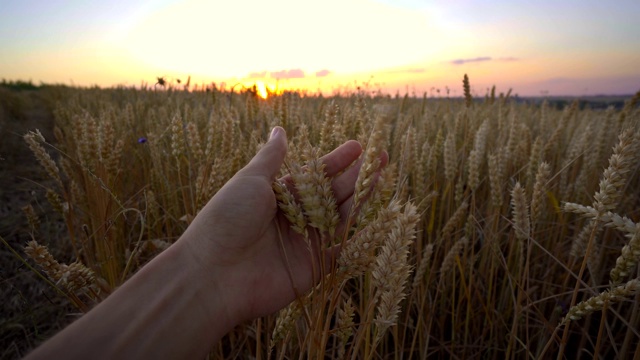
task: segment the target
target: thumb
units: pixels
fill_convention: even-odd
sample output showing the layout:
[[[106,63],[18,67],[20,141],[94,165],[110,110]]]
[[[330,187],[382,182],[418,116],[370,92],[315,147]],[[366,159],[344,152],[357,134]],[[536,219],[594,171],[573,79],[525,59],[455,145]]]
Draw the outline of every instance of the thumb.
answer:
[[[258,152],[252,159],[240,172],[245,176],[265,176],[271,181],[273,181],[277,175],[284,161],[287,150],[287,140],[285,130],[281,127],[278,126],[273,128],[268,141]]]

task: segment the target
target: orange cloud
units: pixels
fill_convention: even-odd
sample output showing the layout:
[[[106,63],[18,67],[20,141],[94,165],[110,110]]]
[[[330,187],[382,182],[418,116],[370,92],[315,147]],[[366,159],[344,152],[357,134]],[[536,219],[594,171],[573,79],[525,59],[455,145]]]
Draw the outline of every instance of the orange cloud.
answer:
[[[317,71],[315,74],[316,77],[324,77],[329,75],[330,73],[331,75],[331,71],[330,71],[326,69],[322,69],[324,70]]]

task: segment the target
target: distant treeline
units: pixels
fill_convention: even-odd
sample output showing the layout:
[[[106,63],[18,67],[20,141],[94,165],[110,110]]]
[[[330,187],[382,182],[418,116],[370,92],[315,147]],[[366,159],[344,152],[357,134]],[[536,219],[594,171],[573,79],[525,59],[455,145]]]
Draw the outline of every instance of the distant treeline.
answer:
[[[40,85],[35,85],[31,80],[27,81],[18,80],[14,81],[7,81],[6,79],[2,79],[2,82],[0,82],[0,86],[7,88],[11,90],[18,90],[16,91],[25,90],[37,90],[46,85],[41,83]]]
[[[625,101],[633,97],[633,93],[628,95],[598,95],[582,97],[574,97],[570,96],[558,97],[521,97],[517,95],[510,98],[519,103],[529,103],[537,105],[541,104],[546,100],[549,106],[556,109],[562,109],[570,105],[576,100],[580,110],[587,109],[605,109],[612,107],[618,110],[622,109],[625,105]],[[47,87],[56,86],[65,86],[57,84],[57,85],[41,83],[37,85],[32,82],[32,80],[24,81],[23,80],[9,81],[2,79],[0,86],[14,91],[37,90]],[[473,100],[476,102],[481,102],[485,99],[477,97]],[[396,93],[396,98],[400,95]]]
[[[538,105],[546,100],[549,105],[550,106],[557,109],[562,109],[570,105],[574,102],[577,101],[580,110],[587,109],[606,109],[610,107],[620,110],[624,107],[626,101],[632,98],[632,94],[628,95],[613,96],[603,95],[583,97],[555,97],[545,98],[541,97],[531,98],[515,98],[519,101],[537,104]]]

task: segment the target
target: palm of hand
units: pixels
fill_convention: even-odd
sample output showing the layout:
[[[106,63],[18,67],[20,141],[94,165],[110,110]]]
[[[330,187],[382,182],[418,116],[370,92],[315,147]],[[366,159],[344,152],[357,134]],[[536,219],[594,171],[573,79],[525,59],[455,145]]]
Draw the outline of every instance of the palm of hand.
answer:
[[[251,163],[230,180],[202,210],[188,231],[199,241],[195,251],[202,253],[203,259],[223,274],[218,279],[220,290],[229,296],[229,303],[240,302],[245,305],[234,316],[244,320],[272,313],[284,307],[298,295],[305,293],[319,278],[318,252],[312,254],[303,238],[292,230],[282,213],[278,210],[271,184],[282,162],[281,158],[271,175],[253,171]],[[339,208],[342,222],[346,218],[351,202],[351,197],[359,169],[359,164],[349,167],[358,157],[362,151],[359,143],[351,141],[346,143],[323,158],[328,176],[333,177],[332,186]],[[328,248],[325,252],[326,266],[335,252]],[[293,189],[290,177],[284,177],[284,182]],[[312,236],[310,241],[317,244],[318,239]]]

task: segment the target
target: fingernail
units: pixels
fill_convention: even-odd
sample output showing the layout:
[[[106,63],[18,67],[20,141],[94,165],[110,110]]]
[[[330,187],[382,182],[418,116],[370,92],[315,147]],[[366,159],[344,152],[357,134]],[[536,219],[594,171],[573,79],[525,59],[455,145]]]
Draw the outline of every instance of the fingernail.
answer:
[[[275,138],[276,135],[280,132],[280,128],[278,127],[274,127],[271,132],[269,139],[270,140],[274,138]]]

